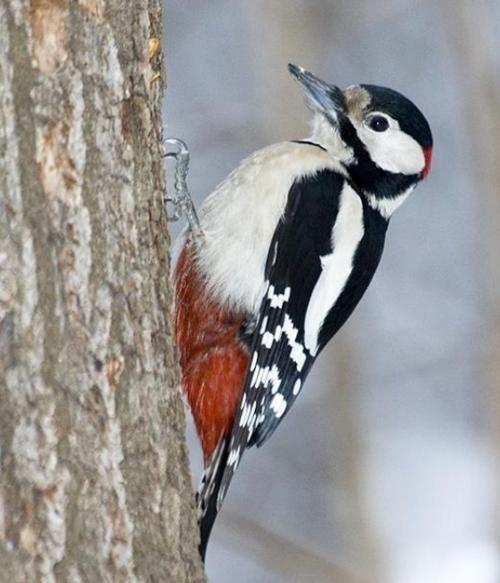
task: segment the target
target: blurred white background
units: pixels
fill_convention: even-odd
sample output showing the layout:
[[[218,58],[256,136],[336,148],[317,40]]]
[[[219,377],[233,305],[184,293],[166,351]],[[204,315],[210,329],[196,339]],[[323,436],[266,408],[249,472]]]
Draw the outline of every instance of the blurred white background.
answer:
[[[308,136],[308,115],[298,86],[289,78],[286,66],[291,61],[342,87],[360,82],[391,86],[411,98],[424,111],[433,129],[435,143],[432,175],[392,218],[382,264],[359,308],[322,355],[292,411],[271,440],[261,450],[250,450],[245,456],[217,522],[208,551],[207,570],[211,583],[353,582],[380,583],[500,583],[499,527],[500,343],[500,72],[498,29],[500,14],[499,0],[286,0],[210,0],[171,0],[165,5],[166,49],[168,86],[164,107],[166,134],[183,138],[191,148],[190,188],[199,202],[248,154],[269,143]],[[193,473],[197,479],[202,467],[195,439],[192,435]]]

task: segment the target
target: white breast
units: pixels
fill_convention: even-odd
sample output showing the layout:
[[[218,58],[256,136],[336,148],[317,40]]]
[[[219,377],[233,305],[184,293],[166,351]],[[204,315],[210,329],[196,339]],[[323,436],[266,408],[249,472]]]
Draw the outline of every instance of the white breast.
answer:
[[[362,202],[354,190],[346,183],[343,188],[340,198],[339,209],[332,233],[333,253],[321,257],[322,272],[315,286],[308,305],[305,321],[304,343],[313,356],[317,353],[318,346],[318,336],[322,325],[328,313],[335,303],[343,290],[352,270],[354,256],[359,243],[364,234]]]
[[[340,164],[322,149],[309,145],[287,142],[264,148],[242,162],[238,168],[207,198],[201,210],[201,225],[206,237],[197,254],[199,265],[207,279],[210,291],[220,303],[234,309],[253,312],[258,310],[264,291],[264,270],[268,252],[274,231],[284,210],[290,188],[295,180],[303,176],[312,174],[321,169],[330,168],[343,173]]]

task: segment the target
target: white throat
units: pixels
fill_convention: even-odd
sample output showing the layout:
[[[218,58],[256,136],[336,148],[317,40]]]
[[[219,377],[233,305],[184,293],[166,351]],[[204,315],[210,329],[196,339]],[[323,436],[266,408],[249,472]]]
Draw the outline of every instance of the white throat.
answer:
[[[328,121],[323,114],[316,112],[312,119],[312,133],[309,139],[313,142],[317,143],[326,149],[330,156],[344,163],[349,163],[353,158],[353,152],[352,148],[348,147],[341,138],[339,133]]]
[[[415,188],[414,184],[397,196],[393,198],[378,198],[372,194],[366,193],[366,197],[371,208],[377,210],[384,218],[389,219],[395,211],[397,209],[401,206]]]

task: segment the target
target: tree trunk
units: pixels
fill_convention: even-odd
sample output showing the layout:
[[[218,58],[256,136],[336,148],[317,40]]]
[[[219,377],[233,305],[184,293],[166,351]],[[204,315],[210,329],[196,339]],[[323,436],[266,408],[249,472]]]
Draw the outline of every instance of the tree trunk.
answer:
[[[161,0],[126,1],[114,0],[0,0],[0,580],[12,583],[32,581],[106,582],[111,581],[149,581],[195,582],[205,580],[197,551],[197,531],[184,436],[184,414],[173,347],[168,249],[162,199],[164,180],[160,155],[162,64],[159,49]]]

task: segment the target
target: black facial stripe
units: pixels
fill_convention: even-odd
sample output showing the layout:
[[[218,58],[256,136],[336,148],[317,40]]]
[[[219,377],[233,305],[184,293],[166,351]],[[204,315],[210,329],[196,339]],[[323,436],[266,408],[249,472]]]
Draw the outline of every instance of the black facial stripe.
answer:
[[[381,199],[396,198],[405,191],[420,180],[420,175],[416,174],[408,175],[400,173],[394,173],[384,170],[379,167],[366,155],[358,158],[358,163],[349,166],[349,171],[350,177],[356,187]],[[375,190],[372,185],[376,185]]]
[[[359,137],[355,128],[347,116],[342,116],[340,123],[340,132],[342,140],[352,148],[354,153],[354,162],[348,165],[349,176],[355,188],[371,194],[378,198],[395,198],[414,184],[420,179],[420,175],[416,174],[408,175],[400,173],[395,173],[384,170],[375,164],[371,158],[364,144]]]

